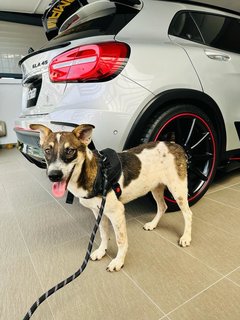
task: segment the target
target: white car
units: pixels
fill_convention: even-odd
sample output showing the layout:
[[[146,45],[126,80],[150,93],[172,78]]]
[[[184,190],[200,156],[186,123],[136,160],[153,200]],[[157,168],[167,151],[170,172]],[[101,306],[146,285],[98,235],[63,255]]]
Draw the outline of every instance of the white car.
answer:
[[[92,147],[100,150],[107,147],[120,151],[146,141],[173,139],[184,147],[188,158],[189,180],[189,204],[193,204],[203,196],[214,177],[217,168],[239,163],[240,157],[240,92],[239,87],[240,77],[240,15],[234,12],[204,5],[191,5],[182,1],[124,0],[114,1],[100,0],[89,3],[85,0],[76,8],[72,0],[66,6],[66,1],[59,0],[53,2],[46,11],[43,20],[47,36],[50,40],[43,48],[28,55],[20,61],[23,74],[23,97],[22,113],[15,123],[15,128],[21,151],[28,159],[41,167],[45,166],[43,154],[39,146],[39,135],[28,128],[31,123],[41,123],[55,130],[72,131],[77,124],[90,123],[96,127],[94,134]],[[170,210],[175,210],[177,206],[170,193],[166,191],[165,198]]]

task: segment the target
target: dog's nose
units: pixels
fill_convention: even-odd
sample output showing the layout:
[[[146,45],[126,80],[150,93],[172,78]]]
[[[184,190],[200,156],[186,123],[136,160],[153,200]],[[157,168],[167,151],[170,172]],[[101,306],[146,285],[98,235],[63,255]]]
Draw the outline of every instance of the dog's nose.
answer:
[[[63,174],[61,170],[52,170],[52,171],[48,173],[48,175],[49,179],[53,182],[56,182],[61,181],[61,180],[63,176]]]

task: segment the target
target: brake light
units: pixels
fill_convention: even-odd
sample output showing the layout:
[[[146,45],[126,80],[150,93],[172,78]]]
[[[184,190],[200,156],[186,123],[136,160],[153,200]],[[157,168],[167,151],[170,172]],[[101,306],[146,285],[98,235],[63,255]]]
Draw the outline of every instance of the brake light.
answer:
[[[92,81],[92,82],[101,80],[104,81],[111,79],[120,73],[126,64],[129,56],[129,47],[125,43],[115,42],[108,42],[106,43],[102,43],[90,45],[85,45],[72,49],[61,54],[52,60],[49,66],[49,70],[50,80],[53,82],[85,82]]]

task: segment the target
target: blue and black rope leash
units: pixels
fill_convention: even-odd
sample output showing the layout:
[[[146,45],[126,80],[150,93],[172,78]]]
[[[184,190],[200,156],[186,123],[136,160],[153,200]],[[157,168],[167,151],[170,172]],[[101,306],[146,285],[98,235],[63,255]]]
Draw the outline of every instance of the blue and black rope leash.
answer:
[[[29,320],[32,316],[33,314],[39,306],[41,304],[49,297],[57,291],[65,286],[71,282],[79,276],[83,272],[87,265],[90,258],[94,240],[101,220],[103,213],[106,201],[107,189],[108,179],[107,174],[107,170],[104,161],[107,159],[104,157],[101,158],[103,165],[102,169],[103,177],[103,185],[102,200],[98,216],[95,223],[89,242],[86,254],[83,262],[81,266],[75,273],[53,287],[46,292],[37,300],[34,303],[28,311],[26,315],[24,316],[23,320]],[[101,153],[100,156],[102,156]]]

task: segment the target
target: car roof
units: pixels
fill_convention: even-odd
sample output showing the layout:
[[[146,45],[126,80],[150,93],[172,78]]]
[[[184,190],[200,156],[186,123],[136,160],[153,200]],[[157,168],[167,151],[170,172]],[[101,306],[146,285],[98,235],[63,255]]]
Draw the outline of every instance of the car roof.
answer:
[[[170,2],[179,3],[193,5],[214,9],[226,12],[227,13],[238,15],[240,15],[240,2],[235,1],[235,2],[227,0],[157,0],[160,1]]]

